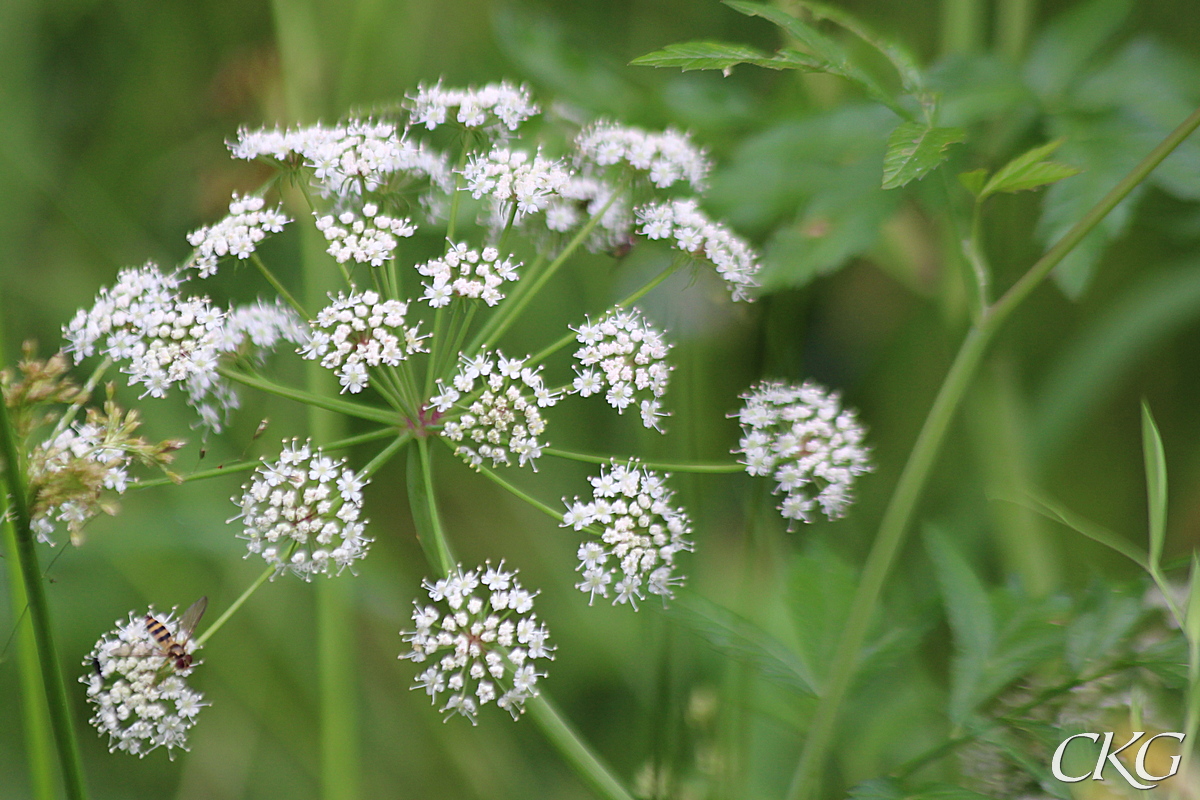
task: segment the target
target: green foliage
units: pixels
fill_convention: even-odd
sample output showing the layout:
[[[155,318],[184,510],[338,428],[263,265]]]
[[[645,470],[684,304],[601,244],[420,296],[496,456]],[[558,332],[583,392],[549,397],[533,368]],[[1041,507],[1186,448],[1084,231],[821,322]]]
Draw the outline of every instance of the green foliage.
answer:
[[[898,781],[892,779],[884,778],[869,780],[852,788],[849,795],[850,800],[984,800],[989,796],[963,788],[944,783],[929,783],[914,789],[907,789]]]
[[[1159,569],[1166,533],[1167,503],[1167,477],[1165,453],[1162,441],[1148,404],[1143,401],[1141,409],[1143,449],[1145,465],[1149,519],[1149,564],[1154,569]]]
[[[670,45],[662,50],[639,57],[629,63],[635,66],[671,67],[683,70],[708,70],[717,69],[729,74],[735,65],[746,64],[779,70],[794,69],[817,71],[826,71],[824,63],[811,58],[795,50],[781,50],[772,55],[747,46],[714,42],[691,42]]]
[[[960,181],[981,202],[993,194],[1004,192],[1016,192],[1038,188],[1054,183],[1079,173],[1078,168],[1045,159],[1060,147],[1064,140],[1060,139],[1041,146],[1036,147],[1011,160],[987,179],[985,169],[959,174]]]
[[[949,154],[944,151],[949,145],[966,141],[966,132],[960,128],[933,127],[907,121],[896,128],[889,137],[884,161],[882,189],[895,189],[921,178],[945,161]]]

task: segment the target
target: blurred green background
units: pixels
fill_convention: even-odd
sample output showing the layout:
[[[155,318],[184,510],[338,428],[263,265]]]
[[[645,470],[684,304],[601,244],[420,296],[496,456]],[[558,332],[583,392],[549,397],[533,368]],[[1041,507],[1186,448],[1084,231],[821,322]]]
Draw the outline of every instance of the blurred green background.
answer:
[[[396,100],[420,82],[528,81],[539,100],[647,126],[687,127],[718,161],[709,207],[768,248],[772,293],[752,306],[731,308],[706,281],[680,294],[684,280],[646,302],[678,344],[668,436],[650,438],[598,402],[570,404],[550,420],[552,442],[580,450],[721,461],[736,442],[736,396],[758,377],[814,378],[842,390],[869,426],[878,464],[849,519],[788,534],[770,512],[769,487],[740,476],[675,478],[697,525],[689,586],[792,642],[811,577],[853,583],[853,572],[829,572],[829,564],[860,565],[885,501],[966,325],[943,220],[930,216],[917,191],[885,204],[831,255],[787,248],[825,200],[803,181],[837,186],[859,166],[834,145],[861,135],[872,158],[875,112],[823,126],[810,122],[852,100],[838,82],[741,68],[731,77],[624,66],[632,58],[676,41],[706,37],[779,47],[774,29],[707,0],[531,2],[128,2],[7,0],[0,4],[0,286],[10,360],[20,339],[36,338],[47,355],[60,342],[58,328],[124,265],[183,259],[186,232],[221,217],[230,192],[255,188],[262,173],[229,159],[224,144],[242,126],[318,120]],[[1097,546],[985,496],[1016,478],[1035,480],[1084,514],[1134,538],[1146,527],[1138,400],[1148,398],[1165,439],[1171,482],[1169,558],[1195,546],[1200,515],[1200,369],[1200,169],[1179,164],[1176,185],[1149,187],[1077,300],[1048,285],[1009,323],[955,427],[923,503],[924,516],[951,528],[989,583],[1021,582],[1036,595],[1133,580],[1132,568]],[[586,606],[573,587],[574,539],[449,459],[440,459],[443,509],[463,561],[504,558],[543,592],[538,604],[560,650],[544,686],[623,777],[633,780],[653,756],[673,765],[686,797],[777,796],[791,772],[808,706],[662,613]],[[85,763],[94,797],[314,798],[318,744],[312,588],[287,579],[265,586],[207,648],[195,680],[209,701],[183,757],[110,755],[90,727],[81,724]],[[378,475],[367,497],[376,544],[354,585],[364,797],[589,797],[529,724],[486,712],[475,729],[458,718],[446,724],[409,685],[415,669],[395,659],[425,565],[410,523],[400,465]],[[203,593],[221,610],[259,573],[226,524],[240,483],[234,478],[127,494],[119,516],[91,524],[86,547],[63,551],[49,571],[60,653],[73,666],[117,617],[150,604],[184,606]],[[859,735],[837,764],[847,781],[872,775],[945,733],[936,698],[945,673],[947,630],[931,599],[928,559],[918,542],[907,549],[892,581],[889,624],[910,634],[914,646],[860,687],[847,713]],[[989,3],[838,1],[940,68],[963,120],[1004,83],[968,57],[1003,45],[1024,52],[1068,2]],[[1196,101],[1200,19],[1191,0],[1137,2],[1104,53],[1144,40],[1168,50],[1173,71],[1128,93]],[[553,286],[552,310],[512,336],[512,350],[549,341],[546,327],[599,309],[624,293],[660,254],[648,249],[620,263],[599,254]],[[279,437],[305,434],[303,409],[251,395],[229,434],[180,453],[180,471],[276,451]],[[1001,288],[1038,256],[1038,194],[994,200],[987,231]],[[1069,116],[1085,143],[1106,109],[1041,96],[1022,126],[970,152],[993,168],[1016,148],[1058,136]],[[0,658],[0,799],[28,796],[12,650]],[[581,491],[586,470],[556,462],[522,483],[548,502]],[[189,436],[190,413],[177,401],[145,405],[148,437]],[[250,299],[260,284],[240,276],[212,284],[214,300]],[[1032,32],[1005,45],[1002,11],[1027,9]],[[1133,137],[1098,140],[1136,160],[1156,141]],[[6,640],[17,613],[0,598],[0,640]],[[87,717],[81,686],[70,687],[80,721]],[[264,416],[271,425],[257,442],[251,436]]]

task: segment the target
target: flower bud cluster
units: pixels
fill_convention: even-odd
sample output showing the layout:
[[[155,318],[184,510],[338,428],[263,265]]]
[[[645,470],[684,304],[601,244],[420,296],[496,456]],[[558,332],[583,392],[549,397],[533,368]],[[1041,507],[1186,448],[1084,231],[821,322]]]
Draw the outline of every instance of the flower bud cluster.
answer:
[[[270,233],[279,233],[290,220],[282,211],[282,207],[264,209],[265,202],[262,197],[252,196],[240,197],[235,192],[229,208],[229,215],[215,225],[203,227],[189,234],[187,240],[197,251],[188,265],[197,269],[200,278],[206,278],[216,273],[219,260],[225,256],[232,255],[244,260],[254,252],[258,244]]]
[[[691,198],[658,204],[651,204],[638,209],[636,213],[641,227],[639,232],[651,239],[674,239],[674,245],[677,249],[694,257],[703,258],[712,263],[718,274],[728,284],[733,300],[750,300],[749,290],[757,285],[754,278],[760,268],[757,255],[749,245],[725,226],[710,219],[700,210],[696,201]]]
[[[569,173],[560,162],[543,158],[539,153],[532,156],[527,152],[498,147],[488,153],[473,156],[462,172],[468,190],[476,200],[485,196],[505,210],[515,203],[517,220],[523,215],[542,211],[548,204],[568,183]]]
[[[746,402],[737,415],[743,432],[736,453],[743,453],[747,473],[753,476],[772,476],[777,483],[775,492],[785,495],[780,510],[785,519],[811,522],[817,507],[831,520],[842,517],[853,498],[852,485],[857,476],[870,471],[869,450],[863,443],[865,432],[853,410],[842,409],[839,395],[808,381],[800,386],[775,381],[759,383],[742,397]]]
[[[115,285],[101,289],[91,309],[81,309],[62,331],[68,342],[66,351],[72,354],[77,363],[97,350],[119,362],[129,361],[124,371],[129,375],[131,385],[143,384],[147,395],[163,397],[171,385],[183,381],[196,373],[211,372],[216,367],[216,343],[222,317],[207,298],[183,298],[176,291],[180,281],[176,275],[164,275],[153,263],[141,267],[122,270]]]
[[[546,425],[539,409],[555,405],[559,396],[545,387],[540,370],[525,366],[527,359],[507,359],[500,353],[486,353],[471,359],[463,358],[461,367],[449,388],[438,382],[438,394],[430,398],[430,403],[443,413],[457,406],[459,414],[443,423],[442,435],[456,443],[455,453],[476,469],[490,460],[492,466],[511,465],[513,457],[521,467],[540,457],[544,443],[538,439]]]
[[[602,120],[584,129],[575,140],[578,161],[582,164],[592,164],[603,167],[624,162],[634,169],[648,173],[649,180],[658,188],[666,188],[682,180],[688,182],[695,192],[703,189],[710,166],[706,153],[692,143],[689,135],[672,129],[657,133],[630,126],[623,126]]]
[[[572,385],[572,391],[586,398],[607,388],[606,399],[620,414],[632,403],[637,401],[645,427],[659,429],[658,420],[663,416],[660,399],[665,392],[672,367],[665,360],[671,347],[661,333],[649,324],[638,309],[615,309],[594,323],[588,322],[577,329],[576,339],[582,346],[573,354],[582,366]]]
[[[506,296],[498,289],[506,281],[516,281],[519,277],[515,269],[521,264],[514,264],[511,256],[501,259],[499,251],[493,247],[484,247],[482,251],[468,248],[464,242],[451,247],[445,255],[416,266],[418,273],[432,279],[432,283],[423,283],[425,290],[423,298],[431,307],[440,308],[448,305],[455,296],[473,299],[482,299],[489,307],[494,306]]]
[[[393,217],[379,213],[377,204],[368,203],[363,206],[361,215],[348,210],[336,215],[315,215],[317,228],[331,244],[327,251],[340,264],[352,260],[358,263],[368,263],[376,267],[393,258],[398,243],[396,237],[411,237],[417,230],[410,219]]]
[[[364,535],[366,520],[360,520],[363,502],[362,489],[369,481],[346,466],[346,460],[325,456],[322,450],[294,440],[286,442],[277,462],[271,463],[265,461],[256,469],[249,485],[243,487],[243,496],[233,499],[242,512],[230,520],[242,519],[243,532],[239,536],[248,540],[248,555],[257,554],[274,567],[276,575],[289,571],[306,580],[318,574],[335,575],[366,555],[371,539]]]
[[[415,630],[401,632],[412,649],[401,656],[417,663],[434,662],[417,677],[413,688],[423,689],[436,704],[441,693],[449,693],[441,711],[447,715],[460,714],[475,723],[479,707],[491,702],[510,713],[515,721],[523,711],[524,701],[537,695],[536,682],[546,674],[538,671],[538,660],[551,660],[553,648],[547,645],[548,631],[532,611],[535,594],[524,589],[516,578],[517,570],[506,571],[502,561],[496,569],[488,565],[465,572],[460,565],[449,577],[433,582],[426,580],[422,584],[433,604],[423,606],[414,600],[413,619]]]
[[[673,596],[673,587],[683,584],[683,578],[673,574],[676,553],[693,550],[693,543],[686,538],[691,532],[690,521],[685,511],[670,504],[675,492],[665,487],[666,478],[631,461],[626,465],[614,463],[602,468],[599,476],[588,479],[594,489],[590,500],[563,501],[567,508],[561,525],[580,531],[586,528],[602,528],[598,539],[584,542],[578,550],[582,580],[576,587],[589,595],[589,605],[597,594],[607,599],[610,585],[615,582],[613,604],[628,603],[636,609],[638,600],[644,599],[642,589],[666,599]]]
[[[97,707],[90,721],[100,733],[108,735],[110,752],[122,751],[141,756],[159,747],[187,749],[186,738],[201,708],[207,705],[201,693],[188,687],[185,678],[192,673],[193,666],[180,669],[166,657],[163,650],[150,634],[144,617],[131,611],[128,622],[116,621],[117,628],[100,639],[82,664],[89,669],[79,680],[87,686],[87,701]],[[169,615],[155,617],[175,636],[177,621]],[[189,639],[181,645],[190,653],[195,648]]]
[[[410,116],[411,124],[433,130],[452,116],[459,124],[469,128],[493,128],[502,126],[514,132],[521,123],[540,111],[525,86],[517,87],[507,82],[488,84],[478,89],[446,89],[439,83],[431,87],[419,86],[416,95],[410,98]]]
[[[347,296],[340,292],[330,305],[320,311],[313,322],[310,341],[300,352],[305,359],[313,360],[320,359],[321,366],[334,370],[344,391],[359,393],[369,384],[368,367],[396,366],[413,354],[424,351],[418,325],[408,325],[406,319],[408,304],[394,299],[384,300],[373,290]]]

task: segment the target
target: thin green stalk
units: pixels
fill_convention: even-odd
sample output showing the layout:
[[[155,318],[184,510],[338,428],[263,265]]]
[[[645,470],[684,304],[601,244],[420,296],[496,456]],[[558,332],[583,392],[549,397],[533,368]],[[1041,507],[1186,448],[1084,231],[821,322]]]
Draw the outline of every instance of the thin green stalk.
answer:
[[[195,647],[201,647],[228,621],[255,592],[265,582],[275,574],[276,569],[273,565],[266,568],[244,592],[200,635],[195,638],[194,643]]]
[[[633,800],[632,796],[604,763],[594,754],[581,737],[561,714],[546,694],[542,692],[525,702],[525,708],[544,736],[592,787],[602,796],[612,800]]]
[[[494,471],[486,467],[479,466],[480,473],[514,496],[550,517],[561,523],[564,515],[552,507],[538,500],[502,478]]]
[[[638,459],[636,464],[647,468],[664,471],[687,473],[708,474],[732,474],[744,471],[744,465],[737,463],[715,464],[645,461]],[[547,455],[572,460],[588,463],[607,465],[615,461],[619,463],[631,460],[609,456],[603,456],[580,453],[554,448],[544,448],[543,453]]]
[[[425,437],[418,437],[414,456],[409,461],[409,476],[410,498],[421,542],[431,566],[443,577],[455,569],[456,562],[443,528],[437,506],[428,441]]]
[[[250,257],[252,262],[268,282],[300,316],[304,320],[309,322],[312,318],[304,308],[269,269],[255,251]]]
[[[818,702],[787,796],[788,800],[808,800],[819,796],[823,771],[832,745],[841,706],[852,679],[872,619],[878,607],[884,584],[909,526],[915,507],[950,423],[988,344],[1010,314],[1079,242],[1174,149],[1200,124],[1200,109],[1195,111],[1124,178],[987,311],[969,331],[933,404],[886,509],[853,600],[829,673],[833,677]]]
[[[312,407],[385,424],[394,424],[398,422],[396,412],[389,410],[354,403],[282,385],[258,376],[252,375],[225,367],[218,367],[218,372],[229,379],[247,386],[308,405]]]
[[[397,437],[371,459],[359,473],[360,477],[370,478],[396,454],[412,437],[412,432],[405,432]]]

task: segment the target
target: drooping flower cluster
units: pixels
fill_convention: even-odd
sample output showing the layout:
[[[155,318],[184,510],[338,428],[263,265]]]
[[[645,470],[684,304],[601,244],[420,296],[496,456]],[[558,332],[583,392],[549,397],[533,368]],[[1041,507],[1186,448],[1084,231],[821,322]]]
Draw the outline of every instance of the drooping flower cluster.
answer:
[[[743,434],[736,452],[743,454],[746,471],[753,476],[771,475],[777,484],[775,492],[785,495],[779,510],[787,520],[811,522],[817,506],[830,519],[841,518],[853,499],[852,486],[856,477],[870,471],[869,450],[863,443],[865,432],[853,410],[841,408],[840,396],[810,382],[798,386],[776,381],[759,383],[742,397],[746,402],[737,415]]]
[[[540,370],[526,366],[526,358],[507,359],[501,353],[485,353],[471,359],[463,358],[461,367],[448,388],[438,381],[438,393],[430,401],[442,414],[457,406],[460,413],[444,423],[442,435],[456,443],[455,453],[476,469],[489,460],[492,466],[510,465],[514,457],[520,467],[532,462],[541,455],[544,444],[539,438],[546,426],[539,409],[555,405],[559,396],[545,387]],[[477,394],[476,384],[483,384]]]
[[[588,322],[577,329],[576,339],[582,346],[574,354],[581,364],[572,386],[574,392],[586,397],[606,389],[606,400],[621,414],[630,403],[637,402],[645,427],[659,429],[659,418],[666,415],[661,412],[661,398],[665,392],[672,367],[665,360],[671,347],[660,333],[645,320],[637,308],[628,310],[614,309],[594,323]]]
[[[602,121],[585,128],[575,140],[578,162],[605,167],[623,161],[637,170],[646,172],[652,183],[659,188],[667,188],[679,181],[684,180],[696,191],[703,190],[710,164],[705,152],[692,143],[689,135],[672,129],[661,132],[649,132],[639,128]]]
[[[97,707],[90,721],[102,735],[108,735],[110,752],[122,751],[143,756],[159,747],[187,749],[186,738],[201,708],[207,705],[201,693],[189,687],[185,680],[195,666],[180,668],[165,657],[164,651],[151,635],[144,617],[130,611],[128,622],[117,620],[117,627],[99,640],[82,664],[89,670],[79,680],[87,686],[87,701]],[[175,638],[178,623],[171,614],[157,616],[151,608],[150,612]],[[190,653],[196,648],[190,639],[180,644]]]
[[[492,247],[486,247],[481,250],[468,249],[466,243],[459,243],[450,247],[445,255],[416,266],[417,273],[432,279],[432,283],[423,283],[425,290],[423,298],[431,307],[440,308],[449,304],[454,297],[481,299],[489,306],[494,306],[506,296],[498,289],[506,281],[516,281],[519,277],[516,270],[520,263],[514,264],[511,256],[502,259],[498,250]]]
[[[674,492],[665,486],[666,478],[632,461],[625,465],[614,463],[601,469],[599,476],[588,478],[594,490],[589,500],[562,501],[568,506],[561,525],[579,531],[591,527],[602,528],[599,539],[585,541],[577,551],[582,580],[576,587],[589,595],[589,605],[597,595],[607,598],[611,583],[615,592],[613,604],[628,603],[636,609],[638,600],[644,600],[643,589],[666,599],[673,596],[673,587],[682,584],[684,578],[673,574],[677,553],[692,550],[690,521],[684,509],[671,506]]]
[[[147,395],[163,397],[171,385],[185,380],[198,373],[211,372],[216,366],[216,344],[222,317],[206,297],[184,298],[176,291],[181,281],[177,275],[164,275],[153,263],[141,267],[122,270],[114,286],[102,288],[91,309],[81,309],[62,331],[69,344],[65,349],[78,363],[98,350],[118,362],[127,361],[124,371],[130,376],[131,385],[143,384]]]
[[[408,325],[406,318],[408,304],[394,299],[383,300],[375,290],[360,293],[355,292],[347,297],[340,292],[330,305],[320,311],[312,323],[311,340],[301,351],[304,358],[311,360],[319,359],[322,366],[334,371],[343,389],[355,393],[361,392],[369,383],[368,367],[396,366],[413,354],[424,350],[418,325]]]
[[[521,123],[539,112],[537,105],[533,103],[527,88],[514,86],[507,82],[488,84],[478,89],[446,89],[439,83],[433,86],[420,86],[414,96],[410,98],[410,119],[412,124],[432,130],[445,123],[449,117],[468,128],[484,129],[502,127],[514,132]]]
[[[447,578],[422,583],[433,604],[423,606],[414,600],[413,619],[415,630],[400,632],[412,649],[401,656],[417,663],[436,660],[416,678],[413,688],[423,689],[435,704],[442,692],[450,693],[440,710],[447,715],[460,714],[475,723],[479,707],[491,702],[510,713],[515,721],[523,711],[524,701],[537,695],[536,682],[545,675],[536,662],[553,658],[546,628],[532,611],[534,594],[524,589],[516,578],[517,570],[506,571],[502,561],[498,567],[487,565],[465,572],[461,566]]]
[[[317,574],[335,575],[366,555],[371,539],[364,535],[366,520],[360,520],[363,501],[362,489],[369,481],[346,466],[346,459],[333,459],[308,443],[286,442],[278,460],[272,463],[264,461],[255,471],[249,485],[243,487],[243,496],[232,499],[242,510],[234,519],[242,519],[243,532],[239,536],[248,540],[248,554],[258,554],[280,574],[289,571],[308,581]]]
[[[568,183],[569,174],[560,162],[544,158],[539,153],[532,155],[524,151],[496,147],[488,153],[474,156],[464,168],[462,173],[468,190],[476,200],[485,196],[498,207],[497,216],[505,216],[515,203],[515,219],[519,220],[522,215],[535,213],[545,209],[548,204]]]
[[[708,218],[693,199],[683,199],[659,204],[651,204],[638,209],[636,213],[641,227],[639,232],[651,239],[674,239],[673,244],[677,249],[694,257],[701,257],[711,262],[720,276],[728,284],[733,300],[750,300],[749,290],[756,286],[755,277],[760,268],[757,255],[745,241],[731,232],[727,227]]]
[[[231,255],[245,260],[254,252],[258,244],[270,233],[279,233],[290,220],[282,211],[282,207],[264,209],[265,202],[262,197],[254,196],[239,197],[235,192],[229,208],[229,215],[215,225],[203,227],[189,234],[187,240],[197,251],[188,266],[197,268],[200,279],[216,274],[219,259]]]
[[[417,229],[410,219],[393,217],[380,213],[377,204],[367,203],[362,208],[361,215],[349,210],[336,215],[315,215],[317,228],[331,244],[327,251],[340,264],[352,260],[358,263],[368,263],[376,267],[393,258],[398,243],[396,237],[411,237]]]

